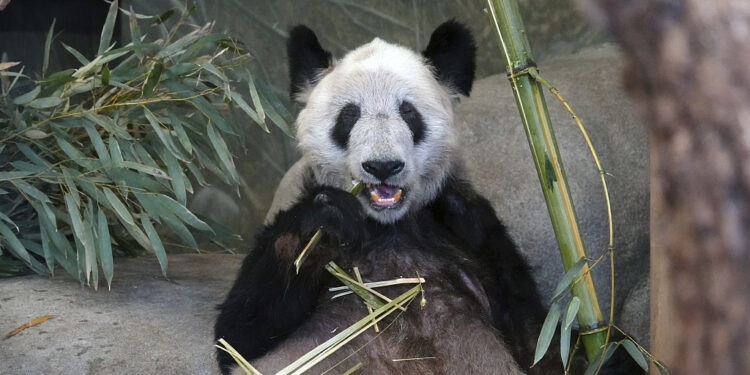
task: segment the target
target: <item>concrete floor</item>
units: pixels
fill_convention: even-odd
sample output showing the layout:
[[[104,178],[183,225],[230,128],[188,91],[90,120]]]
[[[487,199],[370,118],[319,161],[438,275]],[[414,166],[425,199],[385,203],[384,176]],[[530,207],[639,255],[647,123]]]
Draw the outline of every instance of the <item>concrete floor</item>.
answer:
[[[169,256],[168,280],[163,279],[157,260],[151,257],[125,258],[116,261],[115,274],[111,290],[81,287],[60,269],[54,279],[37,276],[27,276],[0,280],[0,332],[2,336],[37,316],[51,315],[55,317],[6,339],[0,339],[0,374],[211,374],[215,372],[212,343],[212,326],[215,315],[215,305],[219,303],[231,285],[243,256],[187,254]]]

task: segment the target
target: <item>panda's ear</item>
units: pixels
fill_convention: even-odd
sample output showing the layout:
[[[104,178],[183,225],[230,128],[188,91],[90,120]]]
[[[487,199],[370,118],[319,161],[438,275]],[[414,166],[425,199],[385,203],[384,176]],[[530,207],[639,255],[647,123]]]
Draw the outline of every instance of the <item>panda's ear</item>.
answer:
[[[466,26],[454,20],[450,20],[437,27],[431,36],[428,46],[422,53],[434,68],[436,77],[439,82],[458,94],[469,95],[474,81],[476,64],[476,47],[470,31]]]
[[[306,26],[302,25],[298,25],[291,30],[289,38],[287,42],[287,51],[290,77],[291,81],[290,94],[293,99],[304,101],[302,97],[314,84],[320,73],[329,67],[332,62],[332,54],[322,48],[314,32]]]

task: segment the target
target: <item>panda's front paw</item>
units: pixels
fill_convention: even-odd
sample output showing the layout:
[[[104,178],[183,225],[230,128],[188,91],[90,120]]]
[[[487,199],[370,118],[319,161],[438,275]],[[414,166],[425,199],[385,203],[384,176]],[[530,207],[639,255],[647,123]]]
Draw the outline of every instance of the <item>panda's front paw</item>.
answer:
[[[324,229],[327,242],[332,245],[341,248],[357,248],[362,242],[364,231],[365,213],[359,200],[353,195],[343,190],[328,187],[324,187],[313,192],[310,196],[310,213],[303,218],[301,227],[303,234],[310,236],[320,228]]]

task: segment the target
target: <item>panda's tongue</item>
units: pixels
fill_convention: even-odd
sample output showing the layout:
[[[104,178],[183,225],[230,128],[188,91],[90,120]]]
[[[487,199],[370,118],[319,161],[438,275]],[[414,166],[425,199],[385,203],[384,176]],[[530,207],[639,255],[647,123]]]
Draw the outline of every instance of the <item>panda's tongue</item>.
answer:
[[[396,186],[392,186],[383,184],[379,184],[375,185],[368,185],[369,194],[372,202],[378,205],[387,206],[392,205],[397,203],[401,200],[402,194],[402,190]]]

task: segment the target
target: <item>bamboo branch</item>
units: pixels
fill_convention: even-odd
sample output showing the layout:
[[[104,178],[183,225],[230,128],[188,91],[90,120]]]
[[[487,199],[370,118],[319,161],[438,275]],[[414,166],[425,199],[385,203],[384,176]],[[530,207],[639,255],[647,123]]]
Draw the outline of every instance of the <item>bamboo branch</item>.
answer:
[[[582,257],[586,257],[585,247],[579,230],[573,205],[568,188],[565,173],[549,118],[540,83],[527,72],[536,66],[525,32],[516,0],[487,0],[490,19],[496,30],[508,71],[514,95],[519,109],[547,206],[562,258],[564,268],[568,270]],[[572,294],[580,298],[581,303],[577,318],[582,331],[596,330],[604,324],[591,276],[588,272],[588,266],[584,265],[582,272],[584,282],[571,286]],[[582,339],[588,359],[592,361],[606,340],[606,331],[583,334]]]

